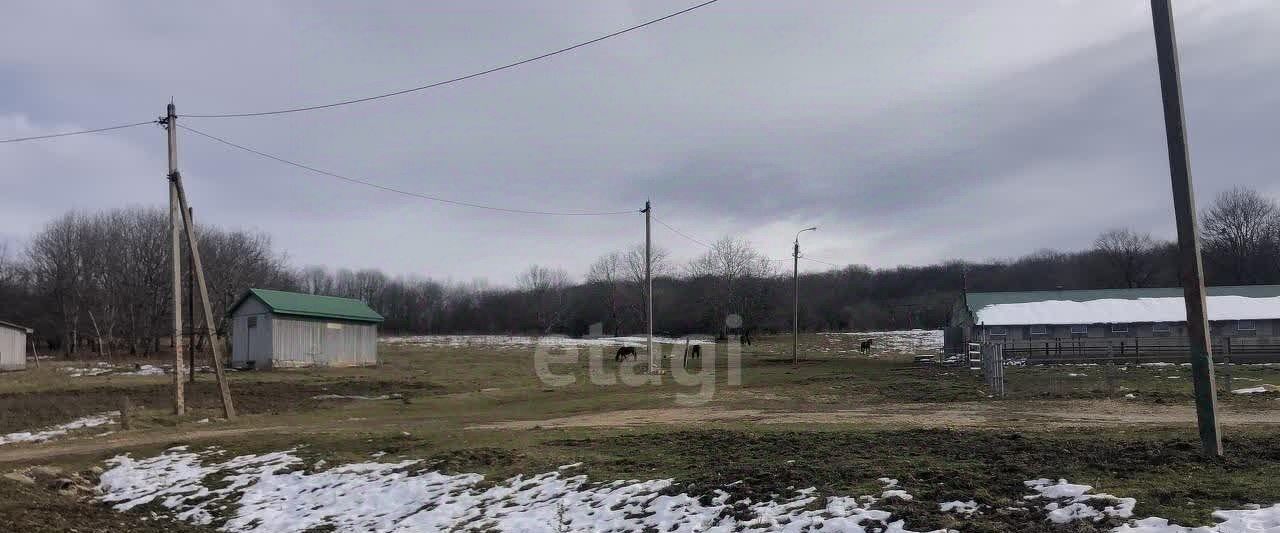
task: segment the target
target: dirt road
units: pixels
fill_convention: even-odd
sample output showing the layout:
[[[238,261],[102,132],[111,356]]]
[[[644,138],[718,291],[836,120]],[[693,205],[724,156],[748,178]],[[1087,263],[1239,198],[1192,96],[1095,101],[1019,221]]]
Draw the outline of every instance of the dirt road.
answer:
[[[540,428],[605,427],[638,427],[656,424],[688,426],[710,423],[803,424],[817,425],[840,424],[900,428],[923,427],[988,428],[1013,428],[1029,431],[1074,427],[1155,426],[1194,425],[1195,412],[1190,405],[1161,405],[1105,400],[1101,401],[907,403],[880,404],[863,408],[821,411],[799,411],[727,408],[712,406],[604,411],[550,419],[512,420],[466,425],[466,430],[528,430]],[[0,447],[0,464],[45,461],[57,458],[103,454],[135,447],[217,440],[253,434],[293,434],[367,431],[377,426],[397,427],[414,424],[414,419],[388,416],[347,421],[328,421],[322,425],[274,425],[186,430],[167,428],[42,444]],[[1280,410],[1223,408],[1219,417],[1223,425],[1261,425],[1280,424]]]
[[[865,408],[827,411],[777,411],[753,409],[724,409],[710,406],[700,407],[623,410],[538,420],[516,420],[466,426],[471,430],[555,428],[578,427],[626,427],[657,423],[680,425],[692,425],[711,422],[745,422],[761,424],[869,424],[908,427],[1016,427],[1029,430],[1087,426],[1144,425],[1170,425],[1195,424],[1195,412],[1191,406],[1166,406],[1117,401],[1075,401],[1071,402],[1024,402],[1012,403],[990,402],[882,404]],[[1223,409],[1220,414],[1221,424],[1228,425],[1280,424],[1280,410],[1247,410],[1231,411]]]

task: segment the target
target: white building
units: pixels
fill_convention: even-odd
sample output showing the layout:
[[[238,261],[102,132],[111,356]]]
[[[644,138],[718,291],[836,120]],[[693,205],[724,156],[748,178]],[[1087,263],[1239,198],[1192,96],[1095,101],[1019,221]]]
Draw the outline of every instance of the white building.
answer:
[[[33,329],[0,320],[0,371],[11,370],[22,370],[26,368],[26,350],[28,342],[28,336],[33,333]]]
[[[232,363],[233,367],[264,369],[276,367],[332,366],[360,366],[377,364],[377,326],[384,318],[360,300],[262,289],[250,289],[229,309],[232,325]]]

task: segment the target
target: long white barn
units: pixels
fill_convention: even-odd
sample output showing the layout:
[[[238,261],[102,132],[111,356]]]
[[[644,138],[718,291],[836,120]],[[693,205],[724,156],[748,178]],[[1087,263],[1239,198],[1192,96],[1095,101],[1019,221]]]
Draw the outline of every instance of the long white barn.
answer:
[[[1181,287],[1139,289],[1069,290],[1013,292],[986,292],[966,293],[953,311],[952,326],[962,328],[969,339],[1016,341],[1079,338],[1132,338],[1185,336],[1185,304]],[[1280,285],[1208,287],[1206,300],[1212,335],[1216,337],[1259,336],[1263,337],[1280,336]]]

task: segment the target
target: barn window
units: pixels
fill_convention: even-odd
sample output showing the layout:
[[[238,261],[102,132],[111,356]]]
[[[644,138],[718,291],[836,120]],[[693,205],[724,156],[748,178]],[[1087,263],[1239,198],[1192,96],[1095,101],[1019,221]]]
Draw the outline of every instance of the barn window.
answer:
[[[992,336],[1006,336],[1008,332],[1007,327],[1001,326],[995,326],[988,328],[988,334]]]
[[[1256,331],[1256,326],[1253,320],[1239,320],[1237,322],[1236,329],[1239,331]]]
[[[1076,324],[1070,326],[1070,333],[1078,335],[1084,335],[1088,333],[1088,325],[1082,324]]]
[[[1152,323],[1152,329],[1153,333],[1160,334],[1167,334],[1171,332],[1171,328],[1169,323],[1162,322]]]
[[[248,317],[247,322],[247,327],[250,328],[256,328],[258,323],[257,318],[259,318],[255,316],[253,317]]]
[[[1048,329],[1047,325],[1031,325],[1030,328],[1030,335],[1048,335]]]
[[[1117,323],[1111,325],[1111,333],[1128,333],[1128,325],[1123,323]]]

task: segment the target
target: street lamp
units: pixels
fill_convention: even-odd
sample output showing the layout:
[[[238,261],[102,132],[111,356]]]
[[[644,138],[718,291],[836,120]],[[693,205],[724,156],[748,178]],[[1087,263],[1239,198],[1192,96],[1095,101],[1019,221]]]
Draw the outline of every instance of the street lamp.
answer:
[[[798,365],[798,337],[799,333],[798,324],[799,307],[798,264],[798,259],[800,255],[799,240],[799,235],[804,232],[817,230],[816,226],[801,230],[796,233],[794,244],[793,257],[793,285],[794,295],[793,318],[793,365]]]

